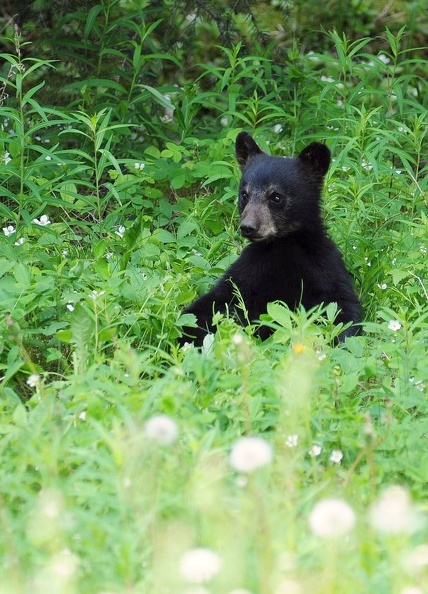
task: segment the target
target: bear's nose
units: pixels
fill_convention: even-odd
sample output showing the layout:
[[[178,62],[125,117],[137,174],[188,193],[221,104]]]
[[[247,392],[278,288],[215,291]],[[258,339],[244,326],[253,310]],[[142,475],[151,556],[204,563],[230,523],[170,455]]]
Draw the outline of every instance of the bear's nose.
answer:
[[[257,228],[253,225],[246,223],[248,224],[242,224],[240,227],[241,233],[243,237],[250,238],[255,237],[257,234]]]

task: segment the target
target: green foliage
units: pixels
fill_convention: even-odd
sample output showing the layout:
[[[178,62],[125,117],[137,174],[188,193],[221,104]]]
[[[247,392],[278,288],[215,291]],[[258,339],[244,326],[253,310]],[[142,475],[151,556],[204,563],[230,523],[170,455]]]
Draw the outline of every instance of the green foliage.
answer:
[[[0,350],[1,550],[0,593],[190,592],[179,567],[183,553],[197,546],[217,550],[224,563],[203,592],[323,592],[401,594],[426,578],[426,482],[428,458],[425,452],[428,320],[426,111],[427,87],[424,61],[410,43],[421,27],[417,12],[406,30],[394,23],[376,40],[364,24],[372,18],[373,4],[355,2],[330,34],[313,33],[298,52],[299,29],[292,40],[278,37],[276,47],[264,42],[257,27],[267,30],[278,11],[308,25],[321,9],[318,3],[277,3],[268,10],[253,7],[255,20],[233,11],[221,22],[201,2],[186,8],[196,12],[190,27],[180,4],[106,1],[88,6],[77,2],[72,11],[57,10],[51,31],[57,54],[45,55],[51,41],[24,43],[17,29],[5,40],[0,82]],[[336,346],[335,305],[291,312],[280,303],[271,303],[264,319],[276,332],[263,344],[226,316],[215,315],[218,332],[202,349],[179,349],[176,340],[189,319],[181,314],[184,305],[209,288],[243,247],[236,233],[236,197],[238,170],[233,157],[235,137],[242,128],[254,131],[262,147],[275,154],[293,154],[314,138],[327,142],[335,155],[326,183],[324,213],[330,231],[342,250],[364,304],[364,334]],[[308,522],[316,503],[331,496],[349,501],[358,519],[352,532],[323,540]],[[261,436],[273,449],[273,462],[249,474],[233,465],[230,454],[240,436]],[[408,489],[395,494],[393,511],[383,508],[392,525],[379,528],[370,511],[384,489],[397,484]],[[154,433],[147,422],[166,414],[180,436],[170,436],[171,424]],[[348,33],[352,13],[356,18],[356,33]],[[47,16],[51,3],[36,3]]]

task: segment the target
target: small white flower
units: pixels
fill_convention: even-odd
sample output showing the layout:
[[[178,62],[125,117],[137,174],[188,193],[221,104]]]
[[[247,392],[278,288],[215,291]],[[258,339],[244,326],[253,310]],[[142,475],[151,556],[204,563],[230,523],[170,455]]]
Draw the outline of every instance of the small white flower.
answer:
[[[339,465],[343,457],[343,452],[340,450],[333,450],[330,456],[330,461]]]
[[[381,283],[383,284],[379,284],[377,285],[379,289],[384,290],[388,289],[387,288],[387,284],[385,283]]]
[[[322,352],[318,350],[316,352],[316,356],[319,361],[323,361],[327,356],[327,354]]]
[[[420,519],[412,502],[409,493],[404,487],[398,486],[393,486],[386,489],[377,500],[371,506],[369,512],[369,518],[372,526],[380,532],[391,534],[402,534],[414,532],[420,525]]]
[[[292,434],[294,435],[290,435],[286,438],[285,445],[290,448],[296,447],[298,444],[298,435],[296,434]]]
[[[390,59],[389,57],[382,53],[378,55],[378,59],[385,64],[389,64],[391,60]]]
[[[283,130],[283,126],[280,124],[276,124],[273,128],[274,133],[278,134],[282,132]]]
[[[312,510],[309,516],[309,524],[312,531],[315,535],[322,537],[335,537],[343,535],[349,532],[354,526],[356,519],[355,513],[348,503],[343,500],[334,498],[328,498],[317,503]]]
[[[335,79],[331,77],[323,76],[321,76],[320,80],[323,82],[330,83],[334,83],[335,81]]]
[[[229,124],[229,118],[227,116],[223,116],[220,121],[220,122],[223,127],[227,127]]]
[[[6,151],[3,156],[2,159],[2,160],[6,166],[12,159],[10,157],[10,153]]]
[[[272,458],[272,449],[270,444],[262,438],[258,437],[241,437],[233,446],[230,455],[230,464],[237,472],[249,473],[270,463]]]
[[[25,238],[23,237],[19,238],[14,244],[15,246],[19,246],[23,244],[25,242]]]
[[[160,414],[152,417],[145,423],[145,434],[148,439],[163,445],[170,445],[175,442],[178,436],[178,428],[176,422],[169,416]]]
[[[94,290],[89,295],[90,298],[95,299],[98,297],[102,296],[106,293],[105,292],[104,290],[100,291]]]
[[[9,236],[16,232],[15,226],[9,225],[8,226],[3,228],[3,232],[5,236]]]
[[[85,421],[87,416],[87,412],[86,411],[82,411],[78,416],[79,419],[83,421]]]
[[[308,452],[311,457],[315,457],[319,456],[322,450],[321,446],[317,444],[313,444],[313,445]]]
[[[428,250],[425,246],[421,246],[419,249],[422,254],[426,254]]]
[[[198,584],[210,581],[220,570],[222,561],[218,554],[211,550],[206,548],[195,548],[185,553],[181,558],[179,567],[181,575],[189,582]]]
[[[31,374],[28,378],[26,382],[30,387],[37,387],[40,381],[40,375],[36,374]]]
[[[71,312],[75,310],[74,306],[72,302],[70,302],[66,304],[67,309]]]
[[[138,163],[137,161],[134,165],[134,168],[137,170],[143,170],[145,167],[145,163]]]
[[[47,215],[43,215],[39,218],[41,219],[34,218],[36,219],[33,219],[33,223],[34,223],[40,226],[46,226],[52,223]]]
[[[121,224],[115,232],[116,235],[119,236],[120,239],[122,239],[126,230],[125,226],[122,225]]]
[[[397,320],[391,320],[388,325],[388,328],[393,331],[397,331],[401,329],[401,323]]]
[[[45,157],[45,160],[49,161],[52,160],[52,157],[48,155]]]

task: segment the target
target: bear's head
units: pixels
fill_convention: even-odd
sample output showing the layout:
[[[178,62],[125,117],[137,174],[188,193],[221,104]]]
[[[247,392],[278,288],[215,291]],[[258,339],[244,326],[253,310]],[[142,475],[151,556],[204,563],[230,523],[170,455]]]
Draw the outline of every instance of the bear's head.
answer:
[[[329,149],[325,144],[314,142],[310,144],[296,157],[280,157],[267,155],[247,132],[240,132],[236,140],[236,156],[242,172],[242,176],[239,189],[239,209],[241,217],[241,234],[253,242],[268,241],[285,236],[305,228],[312,228],[320,223],[320,202],[323,179],[329,167],[331,158]]]

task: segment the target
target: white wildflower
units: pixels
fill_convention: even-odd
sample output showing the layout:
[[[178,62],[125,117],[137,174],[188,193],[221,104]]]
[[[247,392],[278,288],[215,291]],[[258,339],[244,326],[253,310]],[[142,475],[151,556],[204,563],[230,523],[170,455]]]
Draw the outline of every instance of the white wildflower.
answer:
[[[16,228],[14,226],[10,225],[6,226],[8,227],[3,227],[3,229],[2,229],[5,236],[9,236],[16,232]]]
[[[390,59],[389,57],[382,53],[378,55],[378,59],[385,64],[389,64],[391,60]]]
[[[6,166],[12,160],[10,156],[10,153],[6,151],[3,156],[2,159],[2,160]]]
[[[292,434],[294,435],[290,435],[286,438],[285,445],[290,448],[296,447],[298,444],[298,435],[296,434]]]
[[[72,302],[70,302],[66,304],[67,309],[71,312],[75,310],[74,306]]]
[[[32,222],[40,226],[46,226],[52,223],[47,215],[43,215],[39,218],[41,219],[34,218]]]
[[[220,122],[223,127],[227,127],[229,124],[229,118],[227,116],[223,116],[220,121]]]
[[[145,434],[148,439],[163,445],[170,445],[175,442],[178,436],[178,428],[176,422],[171,417],[161,414],[152,417],[145,423]]]
[[[249,473],[270,463],[272,456],[272,449],[270,444],[261,437],[242,437],[233,445],[230,455],[230,462],[232,467],[238,472]]]
[[[20,238],[16,241],[15,241],[14,245],[16,246],[20,246],[21,245],[25,242],[25,238],[22,237]]]
[[[356,519],[355,513],[350,505],[342,499],[328,498],[317,503],[312,510],[309,516],[309,524],[312,531],[315,535],[322,537],[335,537],[343,535],[349,532],[354,526]]]
[[[36,374],[31,374],[28,378],[26,382],[28,385],[29,386],[33,388],[37,387],[40,381],[40,375]]]
[[[121,239],[122,239],[126,230],[125,226],[122,225],[121,224],[115,232],[116,235]]]
[[[386,489],[377,500],[371,506],[369,512],[369,518],[372,526],[380,532],[391,534],[411,533],[415,531],[420,523],[418,514],[411,500],[409,492],[403,487],[399,486],[393,486]]]
[[[93,290],[89,295],[90,298],[94,300],[95,300],[99,297],[103,296],[105,293],[105,291],[104,290],[100,291],[96,290]]]
[[[322,450],[321,446],[317,444],[313,444],[313,445],[308,452],[311,457],[315,457],[319,456]]]
[[[145,163],[138,163],[137,161],[134,165],[134,168],[137,170],[143,170],[145,167]]]
[[[283,130],[283,126],[280,124],[275,124],[273,128],[274,133],[278,134],[282,132]]]
[[[387,284],[386,283],[382,283],[377,285],[379,289],[384,290],[388,289],[387,288]]]
[[[52,159],[52,157],[48,155],[45,157],[46,162],[47,161],[53,160]]]
[[[330,456],[330,461],[336,464],[340,464],[341,461],[343,457],[343,452],[340,450],[333,450]]]
[[[185,553],[181,558],[179,567],[181,575],[189,582],[194,583],[203,583],[211,580],[219,571],[221,567],[222,561],[218,554],[211,550],[206,548],[195,548]]]
[[[391,320],[388,325],[388,328],[393,331],[397,331],[401,329],[401,323],[397,320]]]

